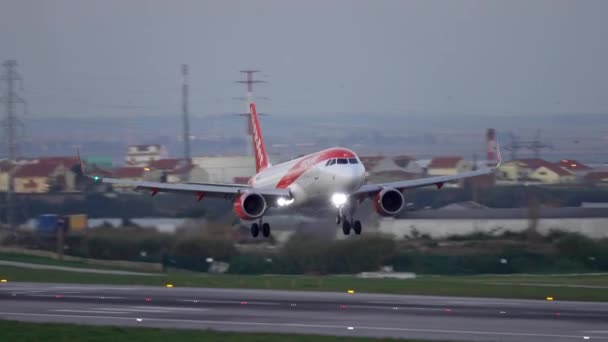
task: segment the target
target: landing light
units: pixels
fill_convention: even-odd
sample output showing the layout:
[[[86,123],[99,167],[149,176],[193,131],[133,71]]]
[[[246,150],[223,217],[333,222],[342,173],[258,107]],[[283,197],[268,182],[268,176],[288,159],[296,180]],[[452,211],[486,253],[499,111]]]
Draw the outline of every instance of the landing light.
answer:
[[[340,193],[336,193],[331,196],[331,201],[336,207],[340,207],[347,203],[347,198],[346,194]]]
[[[285,197],[279,197],[277,200],[277,205],[280,207],[288,206],[294,202],[294,200],[293,198],[289,199],[283,198]]]

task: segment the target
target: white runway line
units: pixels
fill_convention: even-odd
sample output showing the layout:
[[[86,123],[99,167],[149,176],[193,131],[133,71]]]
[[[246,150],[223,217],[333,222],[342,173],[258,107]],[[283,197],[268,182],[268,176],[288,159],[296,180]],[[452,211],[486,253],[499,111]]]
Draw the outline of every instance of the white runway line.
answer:
[[[157,306],[139,306],[135,307],[130,307],[137,310],[142,309],[158,310],[179,311],[190,311],[194,312],[201,311],[206,311],[210,310],[207,308],[189,308],[177,307]]]
[[[118,308],[94,308],[97,310],[101,310],[108,311],[117,310],[129,312],[142,313],[168,313],[172,312],[170,310],[160,309],[147,309],[129,308],[122,307]]]
[[[243,301],[225,300],[208,300],[188,299],[179,299],[176,301],[181,302],[195,303],[222,304],[236,304],[241,305]],[[253,302],[247,301],[248,306],[249,305],[258,305],[275,306],[284,305],[280,303],[264,302],[259,302],[255,301]]]
[[[122,311],[111,311],[91,310],[85,310],[65,309],[59,309],[57,310],[51,310],[49,311],[57,312],[76,313],[94,313],[113,314],[126,314],[130,312]]]
[[[583,335],[566,335],[543,333],[527,333],[505,332],[490,331],[470,330],[453,330],[433,329],[413,328],[391,327],[358,326],[357,330],[388,331],[415,332],[426,333],[473,335],[525,337],[582,339]],[[349,326],[339,325],[305,324],[295,323],[276,323],[262,322],[240,321],[191,320],[187,319],[151,318],[141,317],[141,319],[146,321],[159,322],[190,323],[200,325],[204,324],[211,325],[215,324],[220,325],[254,326],[283,327],[292,327],[301,328],[343,330]],[[77,317],[103,320],[126,321],[131,321],[133,318],[106,316],[94,316],[51,314],[23,313],[12,312],[0,312],[0,315],[11,315],[16,316],[70,318]],[[608,336],[604,337],[600,337],[594,336],[593,339],[608,340]]]

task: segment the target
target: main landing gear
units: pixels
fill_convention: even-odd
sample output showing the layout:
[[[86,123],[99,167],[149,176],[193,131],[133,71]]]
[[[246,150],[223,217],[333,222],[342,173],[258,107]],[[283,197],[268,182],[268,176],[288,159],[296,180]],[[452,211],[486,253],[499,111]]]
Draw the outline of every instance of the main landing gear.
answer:
[[[252,237],[257,238],[261,230],[262,235],[266,238],[270,236],[270,226],[269,224],[264,222],[260,219],[259,223],[253,223],[250,228]]]
[[[342,224],[342,230],[345,235],[349,235],[352,229],[356,235],[360,235],[362,230],[362,223],[358,220],[353,220],[352,213],[350,219],[345,216],[342,212],[341,207],[338,211],[336,218],[336,225]]]

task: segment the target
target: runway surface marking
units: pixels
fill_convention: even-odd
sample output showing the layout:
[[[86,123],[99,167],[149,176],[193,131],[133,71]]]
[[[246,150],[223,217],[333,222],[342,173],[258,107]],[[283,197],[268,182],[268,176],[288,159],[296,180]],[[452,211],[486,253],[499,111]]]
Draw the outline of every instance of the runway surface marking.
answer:
[[[253,301],[247,301],[247,302],[231,300],[217,300],[197,299],[178,299],[175,301],[180,302],[197,303],[220,304],[236,304],[240,305],[241,304],[246,303],[250,305],[261,305],[274,306],[283,305],[280,303],[267,302]]]
[[[177,307],[143,306],[139,306],[135,307],[110,307],[92,308],[95,310],[115,310],[133,312],[141,312],[158,313],[181,312],[179,311],[186,312],[201,312],[210,310],[205,308],[185,308]]]
[[[118,311],[100,310],[86,310],[66,309],[58,309],[56,310],[51,310],[49,311],[56,312],[77,313],[93,313],[114,314],[127,314],[131,312],[123,311]]]
[[[474,330],[458,330],[436,329],[407,328],[368,326],[354,326],[358,330],[393,331],[447,334],[478,335],[495,336],[527,337],[548,338],[571,338],[582,339],[583,335],[569,335],[538,333],[524,333]],[[297,323],[283,323],[228,321],[206,320],[173,319],[167,318],[139,317],[138,320],[143,322],[148,321],[203,324],[218,325],[259,326],[289,327],[323,329],[336,330],[334,329],[345,330],[350,326],[338,325],[307,324]],[[0,315],[29,316],[32,317],[45,317],[68,318],[76,317],[105,320],[124,321],[132,321],[132,318],[109,316],[92,316],[74,315],[52,314],[30,313],[6,312],[0,312]],[[608,340],[608,336],[594,336],[593,339]]]

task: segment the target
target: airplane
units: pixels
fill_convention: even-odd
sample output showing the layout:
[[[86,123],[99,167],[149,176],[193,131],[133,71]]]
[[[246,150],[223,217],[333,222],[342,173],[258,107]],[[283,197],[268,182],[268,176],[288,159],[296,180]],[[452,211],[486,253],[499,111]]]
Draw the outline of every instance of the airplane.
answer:
[[[382,216],[396,216],[405,206],[404,190],[434,185],[439,189],[447,182],[494,173],[501,161],[499,148],[497,146],[498,165],[491,167],[445,176],[436,176],[424,178],[376,184],[365,184],[365,169],[360,159],[352,150],[341,147],[333,147],[276,165],[271,165],[265,146],[256,106],[253,101],[249,104],[256,174],[248,180],[248,185],[236,184],[194,183],[170,183],[117,179],[93,176],[95,182],[132,187],[136,190],[148,190],[153,196],[160,192],[191,194],[199,201],[206,197],[218,197],[233,201],[233,210],[237,217],[246,221],[253,221],[250,227],[251,234],[255,239],[261,232],[264,237],[270,237],[270,225],[263,219],[271,208],[296,207],[320,200],[333,206],[336,211],[336,225],[342,225],[343,234],[348,235],[352,231],[358,235],[362,232],[362,223],[355,219],[356,206],[369,197],[376,212]],[[81,161],[81,167],[84,175],[84,167]]]

